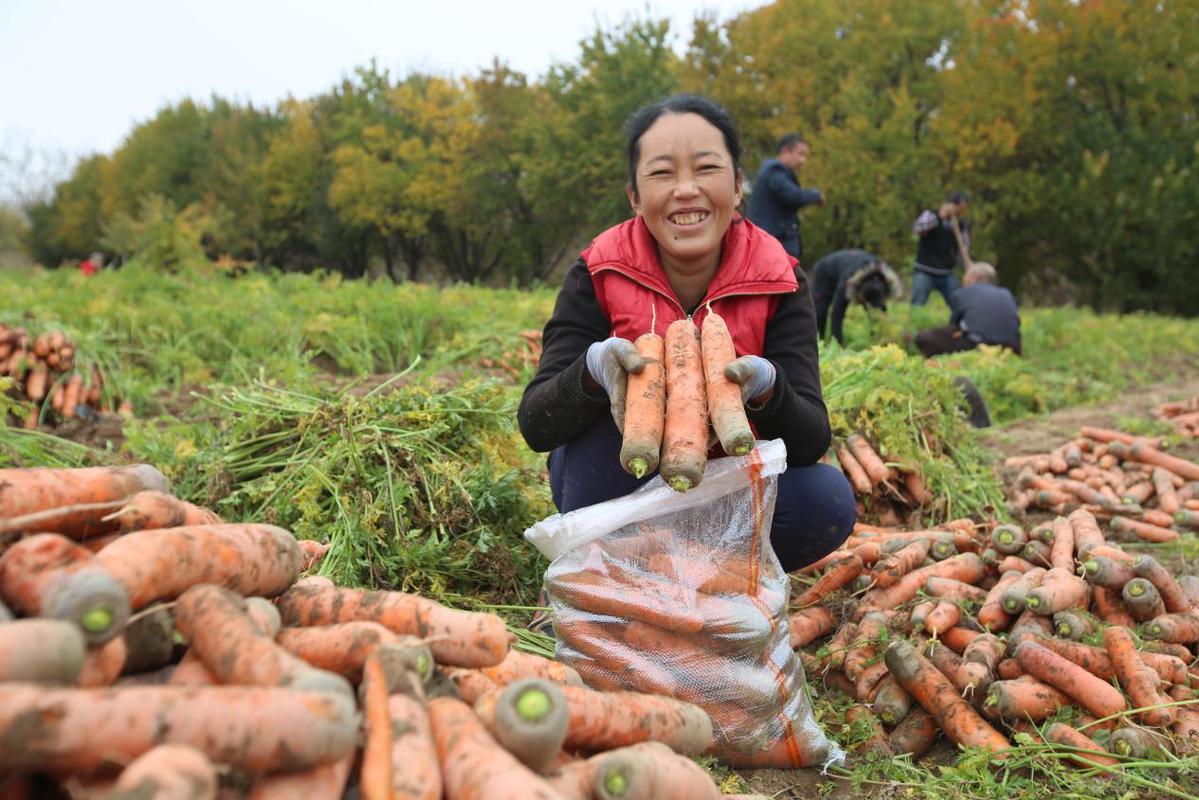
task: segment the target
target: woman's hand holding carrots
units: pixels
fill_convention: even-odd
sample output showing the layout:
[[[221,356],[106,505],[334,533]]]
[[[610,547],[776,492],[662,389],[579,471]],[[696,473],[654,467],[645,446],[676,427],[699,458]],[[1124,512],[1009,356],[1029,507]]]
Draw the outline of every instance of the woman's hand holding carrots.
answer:
[[[623,431],[628,377],[629,373],[638,374],[645,369],[645,361],[632,342],[619,337],[610,337],[604,341],[593,343],[588,349],[586,355],[587,373],[609,397],[612,416],[618,428]]]
[[[759,406],[769,399],[774,387],[777,375],[774,365],[768,360],[759,356],[748,355],[739,357],[726,365],[723,371],[725,377],[730,381],[740,386],[743,404],[752,402]]]

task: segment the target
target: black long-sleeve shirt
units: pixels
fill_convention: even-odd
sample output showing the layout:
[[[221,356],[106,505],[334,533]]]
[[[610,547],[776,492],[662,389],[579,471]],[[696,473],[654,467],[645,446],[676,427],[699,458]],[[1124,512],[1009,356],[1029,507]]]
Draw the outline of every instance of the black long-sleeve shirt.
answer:
[[[591,344],[608,338],[612,325],[600,307],[585,262],[580,258],[567,272],[552,315],[543,332],[543,349],[537,372],[523,394],[518,413],[518,424],[527,443],[535,452],[547,452],[576,438],[595,422],[599,415],[610,412],[606,394],[589,392],[583,385],[586,351]],[[776,382],[772,397],[761,409],[747,408],[747,416],[763,439],[781,438],[786,445],[789,466],[811,465],[827,450],[831,436],[829,420],[821,392],[814,309],[810,288],[802,271],[796,270],[799,290],[780,297],[775,313],[767,322],[762,355],[776,366]]]

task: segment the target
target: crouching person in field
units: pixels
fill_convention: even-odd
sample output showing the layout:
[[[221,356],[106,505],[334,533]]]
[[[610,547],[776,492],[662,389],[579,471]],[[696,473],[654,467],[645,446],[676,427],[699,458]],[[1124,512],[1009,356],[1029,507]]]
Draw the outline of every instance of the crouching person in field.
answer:
[[[929,357],[974,349],[983,344],[1007,347],[1019,356],[1022,352],[1018,306],[1010,291],[997,285],[996,271],[991,265],[978,261],[968,269],[963,281],[963,287],[955,293],[953,311],[949,325],[921,331],[915,336],[915,345],[925,357]]]
[[[886,312],[886,299],[900,297],[903,290],[901,280],[885,262],[866,251],[858,249],[844,249],[826,254],[813,265],[812,272],[813,295],[816,306],[818,332],[821,338],[826,338],[826,327],[831,311],[831,333],[840,345],[844,345],[843,321],[848,308],[855,303]]]

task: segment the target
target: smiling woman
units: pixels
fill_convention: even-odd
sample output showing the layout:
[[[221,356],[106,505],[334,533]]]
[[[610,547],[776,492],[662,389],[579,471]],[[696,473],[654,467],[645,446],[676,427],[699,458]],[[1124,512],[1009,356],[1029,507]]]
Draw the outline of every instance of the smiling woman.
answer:
[[[812,293],[801,270],[775,239],[738,214],[742,194],[741,149],[735,122],[725,109],[702,95],[676,95],[639,110],[627,121],[628,197],[634,217],[596,236],[568,272],[543,335],[543,352],[537,373],[524,392],[519,412],[520,429],[532,450],[551,453],[548,461],[553,502],[563,513],[629,493],[657,473],[636,476],[623,469],[620,456],[628,374],[640,374],[647,365],[634,342],[645,333],[664,335],[672,322],[689,319],[698,326],[711,311],[724,319],[737,357],[724,369],[724,376],[739,387],[746,414],[758,439],[783,439],[789,468],[780,478],[770,542],[787,572],[814,562],[842,543],[856,520],[851,488],[839,470],[816,462],[827,449],[831,433],[820,385]],[[717,447],[712,456],[726,455]]]

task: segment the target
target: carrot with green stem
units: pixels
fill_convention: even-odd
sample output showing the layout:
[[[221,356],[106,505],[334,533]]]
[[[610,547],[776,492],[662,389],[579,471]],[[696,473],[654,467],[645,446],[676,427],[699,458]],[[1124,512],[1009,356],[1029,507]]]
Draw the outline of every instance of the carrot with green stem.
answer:
[[[1163,698],[1158,691],[1158,674],[1142,662],[1137,654],[1135,643],[1128,629],[1116,626],[1109,626],[1103,632],[1103,641],[1117,678],[1135,708],[1144,709],[1139,712],[1139,717],[1144,724],[1161,727],[1167,726],[1175,721],[1176,713],[1172,707],[1159,707],[1170,702],[1170,698]]]
[[[1016,647],[1015,656],[1027,673],[1063,692],[1084,708],[1097,716],[1103,717],[1115,715],[1127,709],[1127,705],[1122,695],[1107,682],[1035,641],[1025,640]]]
[[[597,800],[720,800],[721,796],[719,789],[705,770],[693,761],[680,757],[656,742],[646,742],[635,746],[625,747],[606,753],[597,760],[594,789]]]
[[[708,426],[707,402],[701,352],[700,333],[690,319],[681,319],[671,323],[667,330],[664,343],[666,358],[666,409],[659,471],[666,483],[677,491],[684,492],[700,484],[707,458]]]
[[[722,317],[709,307],[701,328],[701,352],[707,402],[708,417],[725,453],[736,456],[745,455],[754,448],[755,438],[746,416],[744,403],[741,396],[741,386],[725,377],[725,368],[737,358],[732,338]]]
[[[1191,644],[1199,641],[1199,612],[1179,612],[1181,613],[1165,614],[1155,617],[1145,625],[1144,632],[1147,637],[1173,643]]]
[[[85,776],[108,764],[127,762],[161,743],[195,746],[213,760],[253,772],[302,769],[333,761],[352,751],[356,744],[357,724],[355,704],[349,695],[324,692],[304,692],[274,687],[219,686],[199,689],[165,686],[94,689],[53,689],[25,684],[0,684],[0,736],[7,745],[0,749],[0,768],[24,771],[51,771]]]
[[[1124,585],[1121,594],[1124,606],[1136,621],[1145,622],[1166,613],[1166,608],[1155,586],[1145,578],[1134,578]]]
[[[1013,617],[1002,608],[1001,599],[1004,592],[1018,580],[1023,573],[1014,570],[1001,573],[1000,579],[988,592],[977,615],[978,621],[989,631],[1005,630],[1011,624]]]
[[[876,563],[873,573],[875,587],[884,588],[892,586],[899,581],[902,577],[915,569],[924,562],[928,555],[931,543],[929,539],[921,538],[910,542],[897,551]]]
[[[429,647],[438,663],[466,667],[480,667],[498,665],[508,653],[511,637],[503,620],[494,614],[453,610],[425,598],[398,592],[360,590],[314,585],[295,585],[276,600],[276,604],[286,625],[326,625],[359,620],[376,621],[396,633],[417,636],[428,641]]]
[[[1084,579],[1093,584],[1118,590],[1135,577],[1131,563],[1104,556],[1097,556],[1092,554],[1082,565],[1082,574]]]
[[[1135,574],[1151,582],[1158,591],[1168,613],[1174,613],[1185,612],[1193,610],[1193,605],[1190,599],[1182,589],[1169,571],[1150,555],[1138,555],[1133,562],[1132,569]]]
[[[498,742],[524,764],[535,772],[543,772],[562,750],[571,721],[567,698],[556,684],[539,678],[527,678],[513,682],[497,693],[486,694],[475,703],[475,712]]]
[[[1058,709],[1072,705],[1074,701],[1057,689],[1038,680],[1031,679],[998,680],[989,685],[983,706],[984,710],[1007,720],[1016,719],[1026,719],[1036,722],[1046,719],[1056,713]]]
[[[1039,584],[1046,574],[1046,570],[1040,567],[1036,567],[1021,574],[1019,578],[1012,582],[1000,595],[1000,603],[1003,611],[1008,614],[1014,616],[1024,611],[1026,605],[1028,593]]]
[[[665,355],[663,338],[652,331],[639,336],[634,345],[646,364],[642,373],[628,375],[628,383],[625,418],[620,461],[623,468],[638,479],[657,470],[661,449],[666,408],[666,390],[664,366]]]
[[[1174,753],[1173,745],[1169,737],[1146,728],[1127,726],[1113,731],[1109,738],[1109,747],[1114,753],[1129,758],[1162,761]]]
[[[886,726],[894,727],[909,714],[912,706],[912,701],[911,697],[892,675],[888,674],[875,686],[874,695],[870,702],[871,709]]]
[[[1047,571],[1038,585],[1027,592],[1025,603],[1027,608],[1040,615],[1049,616],[1069,608],[1085,606],[1089,588],[1086,582],[1074,574],[1069,568],[1054,567]]]
[[[1069,610],[1053,614],[1054,628],[1057,635],[1063,638],[1077,641],[1095,632],[1096,625],[1088,614],[1079,610]]]
[[[527,800],[531,798],[554,798],[555,794],[548,784],[500,746],[487,731],[483,723],[469,706],[452,698],[434,698],[427,703],[431,729],[442,771],[445,796],[450,800],[480,800],[485,797],[500,800]]]
[[[360,683],[363,677],[363,668],[368,658],[388,647],[418,647],[422,652],[416,655],[417,661],[415,669],[423,683],[432,676],[434,660],[426,645],[419,639],[394,633],[379,623],[367,621],[356,621],[331,625],[308,627],[291,627],[280,630],[275,638],[278,645],[311,666],[339,674],[355,684]],[[394,687],[391,678],[398,672],[389,655],[383,654],[384,673],[389,676],[389,686]]]
[[[899,640],[889,646],[884,657],[890,671],[908,693],[929,712],[949,738],[959,745],[984,747],[996,753],[1006,750],[1009,746],[1007,739],[982,718],[973,708],[960,697],[956,688],[926,659],[909,643]]]
[[[102,518],[104,522],[116,521],[122,533],[140,530],[168,528],[196,525],[219,524],[223,521],[213,512],[182,500],[162,491],[146,490],[131,496],[120,509]]]
[[[1019,554],[1028,540],[1028,536],[1018,525],[998,525],[991,533],[991,541],[996,550],[1004,554]]]

